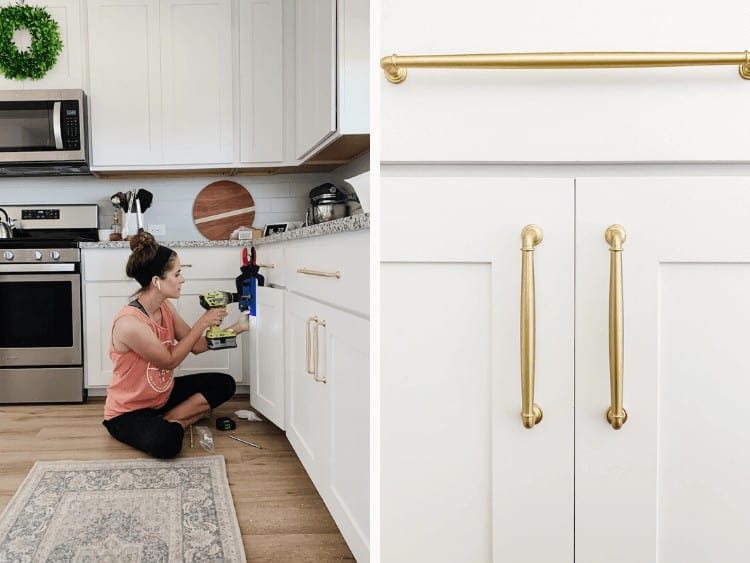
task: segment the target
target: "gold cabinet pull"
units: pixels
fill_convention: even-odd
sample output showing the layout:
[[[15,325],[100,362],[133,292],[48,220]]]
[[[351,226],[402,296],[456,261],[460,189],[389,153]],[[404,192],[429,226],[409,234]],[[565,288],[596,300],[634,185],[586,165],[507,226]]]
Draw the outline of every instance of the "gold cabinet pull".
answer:
[[[314,367],[311,362],[312,355],[311,354],[311,344],[312,340],[310,326],[313,322],[317,323],[318,321],[317,317],[314,316],[307,319],[306,324],[306,368],[307,374],[314,375]]]
[[[262,268],[266,268],[273,269],[275,268],[275,264],[257,264],[257,267]]]
[[[316,323],[314,335],[314,371],[313,375],[316,382],[326,383],[328,379],[324,376],[321,377],[319,373],[319,353],[320,355],[319,343],[318,330],[320,326],[326,327],[326,321],[318,321],[316,318]]]
[[[520,323],[521,364],[522,422],[525,427],[531,429],[542,420],[543,415],[542,410],[534,401],[535,363],[535,291],[534,268],[534,249],[543,239],[542,229],[536,225],[526,225],[521,232],[522,244],[521,300]]]
[[[327,272],[309,269],[310,268],[301,268],[296,271],[302,274],[325,277],[334,277],[338,279],[341,277],[341,273],[339,271],[333,272]]]
[[[626,239],[626,233],[623,226],[615,224],[608,227],[605,233],[605,239],[610,246],[609,316],[609,355],[611,404],[606,413],[606,418],[614,430],[621,429],[627,420],[627,413],[623,407],[624,323],[622,267],[622,256],[623,244]]]

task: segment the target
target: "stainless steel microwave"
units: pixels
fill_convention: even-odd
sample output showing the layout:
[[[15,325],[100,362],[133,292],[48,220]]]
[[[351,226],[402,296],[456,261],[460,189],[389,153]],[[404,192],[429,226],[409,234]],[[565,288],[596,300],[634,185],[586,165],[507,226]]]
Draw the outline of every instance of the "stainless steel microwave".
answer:
[[[10,90],[0,91],[0,176],[83,174],[89,174],[89,150],[86,94],[81,90]]]

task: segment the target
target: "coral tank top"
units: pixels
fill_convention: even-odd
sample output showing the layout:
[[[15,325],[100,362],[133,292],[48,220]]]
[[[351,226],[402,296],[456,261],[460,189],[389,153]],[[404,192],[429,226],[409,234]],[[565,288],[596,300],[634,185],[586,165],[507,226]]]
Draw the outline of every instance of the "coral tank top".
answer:
[[[114,348],[111,337],[109,353],[113,366],[113,376],[107,392],[103,417],[108,420],[124,413],[146,408],[158,409],[166,403],[173,387],[173,370],[166,370],[153,366],[134,351],[119,352]],[[166,302],[161,305],[162,325],[158,324],[136,306],[128,305],[119,311],[113,322],[113,327],[119,319],[125,316],[135,316],[145,323],[166,347],[171,350],[175,345],[174,316]]]

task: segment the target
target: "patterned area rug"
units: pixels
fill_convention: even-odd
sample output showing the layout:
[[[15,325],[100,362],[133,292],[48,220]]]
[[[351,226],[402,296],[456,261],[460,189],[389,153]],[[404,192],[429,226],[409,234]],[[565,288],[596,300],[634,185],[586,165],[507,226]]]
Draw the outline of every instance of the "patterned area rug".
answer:
[[[227,480],[223,455],[171,460],[147,460],[37,462],[0,517],[0,562],[110,562],[114,563],[149,562],[242,562],[246,561],[240,532]]]

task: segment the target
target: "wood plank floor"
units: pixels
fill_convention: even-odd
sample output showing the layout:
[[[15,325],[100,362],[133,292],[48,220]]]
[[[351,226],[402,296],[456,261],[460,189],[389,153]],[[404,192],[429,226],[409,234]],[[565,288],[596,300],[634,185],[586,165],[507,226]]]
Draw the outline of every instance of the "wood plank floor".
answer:
[[[282,431],[269,422],[250,422],[238,419],[234,414],[235,410],[248,408],[248,396],[238,396],[214,411],[210,422],[200,422],[212,429],[216,453],[225,457],[229,482],[248,560],[253,563],[354,561],[353,557],[319,495]],[[5,508],[36,460],[83,460],[128,459],[147,456],[115,440],[102,425],[103,398],[90,398],[84,405],[0,405],[0,512]],[[215,427],[215,417],[230,416],[237,422],[236,436],[261,445],[264,449],[257,449],[230,439]],[[181,456],[186,457],[208,455],[199,445],[197,433],[191,450],[187,432]]]

